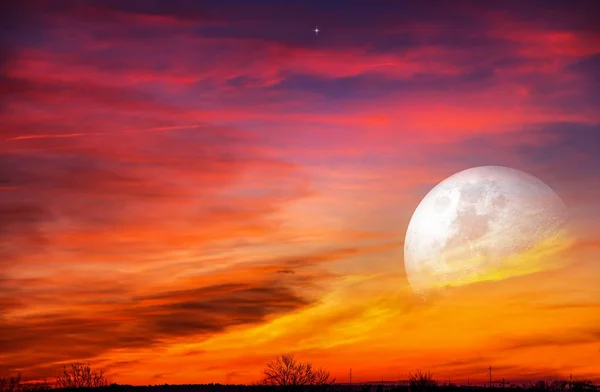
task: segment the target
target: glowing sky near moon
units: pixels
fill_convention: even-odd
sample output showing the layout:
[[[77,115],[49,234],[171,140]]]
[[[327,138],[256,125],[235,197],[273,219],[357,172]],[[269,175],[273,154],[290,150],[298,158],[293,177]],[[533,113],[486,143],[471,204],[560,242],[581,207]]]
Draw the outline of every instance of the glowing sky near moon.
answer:
[[[115,382],[132,384],[225,382],[242,383],[258,380],[264,363],[284,351],[328,368],[342,382],[353,368],[353,381],[396,380],[419,368],[441,379],[485,381],[490,364],[496,376],[513,381],[561,377],[598,378],[600,326],[599,244],[600,232],[600,86],[600,33],[595,2],[564,1],[440,2],[415,1],[394,9],[395,2],[235,0],[203,1],[65,1],[9,0],[0,3],[0,376],[22,373],[24,378],[51,378],[65,361],[89,360]],[[557,192],[570,209],[573,240],[535,272],[463,285],[451,295],[426,302],[413,293],[405,272],[402,243],[413,212],[430,189],[453,174],[474,166],[511,166],[537,177]]]

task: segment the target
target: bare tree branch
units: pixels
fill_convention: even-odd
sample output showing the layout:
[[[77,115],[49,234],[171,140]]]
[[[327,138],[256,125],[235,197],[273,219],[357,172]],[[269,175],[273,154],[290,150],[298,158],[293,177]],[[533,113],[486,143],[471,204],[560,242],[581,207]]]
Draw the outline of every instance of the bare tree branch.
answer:
[[[430,372],[422,372],[421,370],[417,370],[414,374],[410,373],[408,377],[411,388],[418,390],[419,389],[426,389],[434,387],[438,385],[437,381],[435,380]]]
[[[76,362],[71,364],[69,368],[65,366],[62,374],[58,375],[56,381],[60,388],[86,388],[107,386],[108,382],[102,370],[92,370],[89,364],[85,364],[80,362]]]
[[[282,355],[267,364],[263,372],[264,376],[262,384],[274,386],[289,386],[312,385],[330,385],[334,383],[335,379],[331,377],[330,372],[322,368],[316,369],[308,362],[299,362],[291,355]]]
[[[48,391],[50,388],[49,384],[45,381],[41,382],[22,382],[21,375],[20,372],[17,376],[5,377],[0,378],[0,392],[37,392]]]
[[[17,376],[5,377],[0,378],[0,392],[19,392],[22,390],[21,379],[21,375],[20,372]]]

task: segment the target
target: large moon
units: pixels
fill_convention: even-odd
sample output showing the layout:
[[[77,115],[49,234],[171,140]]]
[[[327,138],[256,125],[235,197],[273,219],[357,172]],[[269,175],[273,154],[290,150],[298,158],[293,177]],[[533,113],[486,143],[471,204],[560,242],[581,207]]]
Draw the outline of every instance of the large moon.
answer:
[[[515,169],[498,166],[483,166],[464,170],[449,177],[433,188],[418,205],[408,225],[404,248],[404,262],[409,283],[413,291],[424,295],[433,291],[481,281],[498,280],[534,272],[548,268],[549,255],[565,246],[565,233],[568,214],[565,204],[552,189],[536,177]]]

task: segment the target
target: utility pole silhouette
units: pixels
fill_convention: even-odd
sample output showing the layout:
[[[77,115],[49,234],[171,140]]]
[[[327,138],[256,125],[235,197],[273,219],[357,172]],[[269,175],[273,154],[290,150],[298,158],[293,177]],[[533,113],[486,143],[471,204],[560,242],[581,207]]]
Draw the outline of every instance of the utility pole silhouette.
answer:
[[[350,367],[349,376],[349,383],[352,384],[352,370]]]
[[[489,375],[490,385],[490,389],[492,386],[492,368],[490,365],[489,370]]]
[[[569,387],[572,388],[573,386],[573,381],[572,374],[570,374],[570,378]]]

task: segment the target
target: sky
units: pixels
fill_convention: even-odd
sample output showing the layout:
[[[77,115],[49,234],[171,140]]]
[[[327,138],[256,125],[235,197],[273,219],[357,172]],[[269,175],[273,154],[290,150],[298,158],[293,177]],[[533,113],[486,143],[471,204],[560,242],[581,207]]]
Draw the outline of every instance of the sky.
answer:
[[[0,377],[21,373],[25,379],[52,378],[64,364],[81,360],[105,371],[110,381],[129,384],[198,383],[251,383],[259,380],[265,363],[286,352],[328,369],[342,383],[352,368],[354,382],[403,379],[419,368],[440,380],[486,382],[491,365],[494,379],[515,382],[569,377],[600,380],[600,153],[600,12],[594,1],[263,1],[221,0],[35,1],[2,1],[0,22]],[[418,204],[438,182],[466,168],[485,165],[507,166],[529,173],[550,186],[566,203],[571,216],[568,248],[546,257],[560,260],[561,267],[465,285],[449,295],[426,300],[412,292],[404,269],[403,248],[407,226]]]

